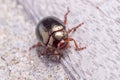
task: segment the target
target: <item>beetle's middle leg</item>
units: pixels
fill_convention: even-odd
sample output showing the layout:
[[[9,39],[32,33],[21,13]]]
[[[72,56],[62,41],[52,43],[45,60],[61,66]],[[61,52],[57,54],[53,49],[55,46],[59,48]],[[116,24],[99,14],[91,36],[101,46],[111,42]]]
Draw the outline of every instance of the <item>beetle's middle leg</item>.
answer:
[[[28,49],[30,50],[37,47],[41,47],[42,46],[40,42],[36,43],[38,44],[35,44]]]
[[[77,31],[75,30],[84,24],[83,22],[77,25],[77,26],[70,29],[68,29],[68,33],[70,33],[72,31]]]
[[[66,49],[71,47],[69,43],[66,41],[62,42],[59,42],[57,46],[58,49]]]
[[[72,38],[67,38],[66,41],[71,42],[69,41],[73,41],[77,51],[78,49],[79,51],[87,48],[85,47],[81,47],[83,48],[78,47],[78,45],[74,39]]]
[[[64,16],[64,25],[66,25],[67,21],[67,16],[70,12],[69,8],[68,6],[66,14]]]

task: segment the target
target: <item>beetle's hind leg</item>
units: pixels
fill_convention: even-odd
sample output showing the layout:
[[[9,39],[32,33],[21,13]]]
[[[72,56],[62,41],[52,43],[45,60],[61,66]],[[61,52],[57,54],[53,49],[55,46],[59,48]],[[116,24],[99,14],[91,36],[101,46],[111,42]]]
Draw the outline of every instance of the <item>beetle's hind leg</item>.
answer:
[[[77,26],[70,29],[68,29],[68,33],[70,33],[72,31],[76,31],[77,28],[81,27],[84,23],[83,22],[77,25]]]
[[[64,25],[66,25],[67,21],[67,16],[70,12],[69,8],[68,6],[67,11],[64,16]]]
[[[38,44],[35,44],[28,49],[30,50],[37,47],[41,47],[42,46],[40,42],[36,43]]]

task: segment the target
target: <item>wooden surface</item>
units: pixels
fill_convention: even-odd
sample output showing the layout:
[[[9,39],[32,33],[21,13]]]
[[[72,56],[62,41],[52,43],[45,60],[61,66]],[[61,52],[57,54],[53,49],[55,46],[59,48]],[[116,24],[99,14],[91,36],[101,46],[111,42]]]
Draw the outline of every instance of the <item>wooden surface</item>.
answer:
[[[64,0],[12,0],[6,1],[8,0],[0,0],[0,12],[1,10],[0,17],[0,58],[1,56],[0,63],[0,80],[120,80],[120,0]],[[86,23],[81,27],[73,34],[69,35],[72,37],[80,44],[78,45],[82,47],[86,46],[87,48],[84,50],[79,52],[74,50],[73,42],[72,44],[71,42],[72,47],[65,51],[64,54],[65,54],[61,61],[61,64],[54,63],[49,61],[43,57],[38,57],[36,53],[36,50],[29,51],[28,48],[32,45],[38,42],[37,41],[35,34],[35,28],[38,22],[43,18],[47,16],[55,16],[63,20],[63,19],[68,6],[69,7],[71,12],[68,16],[67,28],[71,28],[82,22]],[[10,4],[12,5],[7,5]]]

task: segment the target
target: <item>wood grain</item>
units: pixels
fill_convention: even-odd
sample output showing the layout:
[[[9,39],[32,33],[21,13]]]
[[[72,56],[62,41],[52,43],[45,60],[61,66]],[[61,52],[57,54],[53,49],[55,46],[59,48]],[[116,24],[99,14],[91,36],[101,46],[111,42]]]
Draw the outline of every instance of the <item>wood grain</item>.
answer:
[[[69,7],[71,11],[71,12],[68,17],[68,23],[67,28],[73,28],[68,26],[74,26],[82,22],[86,23],[73,34],[70,35],[77,40],[81,47],[85,46],[88,48],[84,50],[79,52],[75,51],[73,46],[69,49],[64,52],[65,56],[64,57],[61,61],[61,64],[57,64],[57,66],[61,66],[62,69],[63,67],[63,72],[67,73],[68,78],[63,79],[66,80],[66,79],[71,80],[119,80],[120,78],[120,0],[82,0],[59,0],[61,1],[55,0],[18,0],[18,4],[22,5],[24,9],[24,10],[30,19],[37,25],[38,22],[43,18],[50,15],[58,17],[63,20],[63,16],[66,11],[66,8]],[[46,63],[44,64],[49,64],[53,66],[47,67],[51,70],[53,70],[53,69],[56,64],[45,61]],[[55,70],[53,73],[54,76],[58,76],[60,74],[55,74]],[[52,80],[61,80],[60,78],[56,77],[57,78]],[[45,80],[43,79],[41,78],[41,80]],[[71,45],[73,45],[72,42]]]

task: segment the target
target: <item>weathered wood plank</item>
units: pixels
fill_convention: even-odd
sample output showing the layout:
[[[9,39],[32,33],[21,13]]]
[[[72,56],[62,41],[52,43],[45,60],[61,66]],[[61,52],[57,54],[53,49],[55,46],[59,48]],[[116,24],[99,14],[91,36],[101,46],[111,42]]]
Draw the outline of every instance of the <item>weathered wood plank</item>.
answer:
[[[68,16],[68,28],[70,28],[69,26],[74,26],[78,24],[80,22],[84,22],[85,24],[78,30],[76,32],[73,36],[80,44],[81,42],[81,46],[87,46],[87,49],[80,52],[75,51],[73,47],[65,51],[65,55],[66,55],[64,59],[62,59],[61,64],[57,65],[62,67],[67,74],[68,75],[70,80],[119,80],[120,78],[120,52],[120,5],[120,1],[118,0],[111,0],[113,1],[105,0],[82,0],[84,1],[76,0],[68,0],[70,1],[64,0],[59,1],[49,0],[18,0],[18,3],[22,5],[24,9],[27,14],[34,22],[37,26],[38,21],[44,17],[46,16],[53,15],[62,19],[64,14],[66,11],[66,7],[70,6],[69,7],[71,11],[70,15]],[[46,62],[46,64],[49,64],[53,66],[47,67],[52,71],[55,65]],[[53,70],[53,75],[58,76],[59,74],[56,75]],[[57,77],[56,78],[55,80],[61,80]]]

